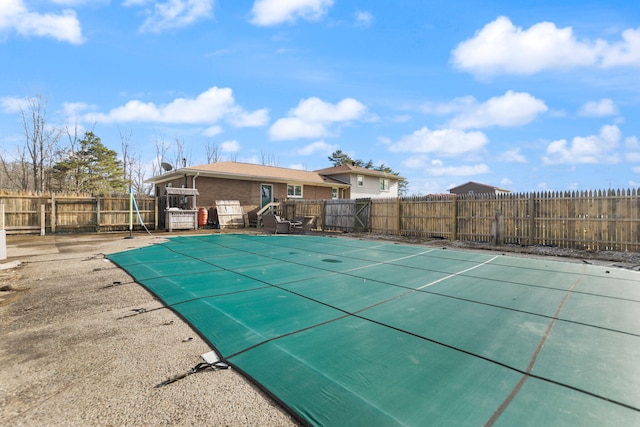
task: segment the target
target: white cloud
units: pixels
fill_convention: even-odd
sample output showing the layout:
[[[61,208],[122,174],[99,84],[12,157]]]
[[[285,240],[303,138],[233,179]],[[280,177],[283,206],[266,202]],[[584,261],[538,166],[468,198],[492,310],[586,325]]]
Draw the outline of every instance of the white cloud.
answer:
[[[212,137],[220,134],[223,133],[221,126],[211,126],[204,130],[203,135],[210,137]]]
[[[390,151],[395,152],[434,153],[440,155],[453,156],[478,151],[484,147],[488,142],[488,138],[483,133],[478,131],[470,132],[454,129],[429,130],[426,126],[414,132],[410,135],[405,136],[397,142],[393,144],[389,147]]]
[[[601,63],[603,67],[607,68],[621,66],[626,66],[630,65],[636,67],[640,65],[640,28],[625,30],[622,34],[622,41],[609,46],[608,49],[604,52]]]
[[[373,15],[369,12],[363,11],[358,11],[355,13],[355,17],[356,25],[362,27],[367,27],[371,26],[374,20],[374,19]]]
[[[270,129],[269,133],[272,140],[281,140],[301,138],[315,138],[329,136],[331,133],[331,126],[340,123],[346,123],[363,118],[366,111],[366,107],[355,99],[349,98],[344,99],[337,104],[333,104],[325,102],[315,97],[301,100],[297,107],[288,112],[288,116],[277,120]]]
[[[640,152],[630,152],[625,154],[625,159],[626,161],[635,163],[640,162]]]
[[[339,146],[336,144],[329,144],[322,140],[307,145],[296,151],[297,154],[306,156],[315,154],[317,153],[329,155],[337,150]]]
[[[59,41],[68,42],[74,44],[82,44],[84,41],[80,24],[75,11],[70,9],[65,9],[56,14],[52,13],[37,13],[29,11],[22,0],[3,0],[0,10],[0,31],[9,31],[13,30],[22,36],[27,37],[33,36],[38,37],[50,37]]]
[[[220,148],[221,152],[228,153],[235,153],[239,151],[240,149],[240,145],[238,141],[236,140],[232,140],[228,141],[225,141],[220,144]]]
[[[63,116],[69,118],[76,118],[80,116],[87,111],[97,108],[93,105],[82,102],[64,102],[62,108]]]
[[[513,182],[511,179],[507,178],[503,178],[500,182],[500,186],[503,188],[507,187],[513,184]]]
[[[465,97],[465,103],[455,103],[459,109],[464,105],[464,111],[460,114],[452,119],[450,123],[451,127],[462,129],[477,128],[483,128],[495,126],[507,127],[524,125],[532,121],[540,114],[548,110],[544,102],[526,93],[507,91],[504,96],[497,97],[493,97],[484,103],[478,104]]]
[[[402,163],[403,166],[410,169],[420,169],[425,167],[428,163],[428,157],[424,155],[414,155],[404,160]]]
[[[543,162],[548,165],[555,164],[586,164],[609,163],[616,163],[620,160],[618,154],[613,151],[619,144],[621,137],[621,133],[618,127],[614,125],[606,125],[601,128],[599,135],[592,135],[585,137],[574,137],[570,144],[564,139],[551,142],[546,149],[546,154],[543,158]]]
[[[513,25],[509,18],[502,16],[486,25],[471,38],[462,42],[453,50],[451,61],[456,68],[481,76],[504,74],[531,75],[546,70],[554,69],[565,70],[577,67],[594,66],[605,68],[621,66],[640,66],[640,29],[629,29],[623,32],[621,41],[612,44],[600,39],[593,41],[577,39],[571,27],[557,28],[553,22],[542,22],[525,29]]]
[[[506,162],[527,163],[527,159],[520,152],[520,148],[516,148],[511,150],[508,150],[498,155],[498,160]]]
[[[269,115],[267,109],[260,109],[253,112],[246,112],[240,109],[237,113],[231,114],[228,120],[233,126],[238,127],[256,127],[263,126],[267,124],[269,120]]]
[[[635,136],[631,136],[633,137],[629,137],[625,138],[625,147],[632,150],[636,150],[636,149],[640,150],[640,140]]]
[[[212,11],[215,0],[168,0],[164,3],[154,2],[152,11],[149,11],[149,16],[140,27],[140,31],[145,32],[160,32],[165,30],[185,27],[199,20],[207,19],[212,17]],[[139,1],[129,1],[124,5],[133,6],[137,6],[145,4]]]
[[[77,6],[96,5],[108,5],[110,0],[49,0],[50,3],[62,6],[72,6],[79,7]]]
[[[625,154],[625,160],[632,162],[640,162],[640,142],[637,137],[633,136],[634,137],[629,137],[625,138],[625,147],[628,151]]]
[[[259,110],[249,114],[236,104],[230,88],[219,88],[214,86],[194,98],[178,98],[165,105],[157,105],[152,102],[143,102],[139,100],[132,100],[121,106],[113,109],[107,113],[86,113],[82,119],[91,122],[145,122],[187,124],[211,124],[216,123],[223,119],[227,119],[235,125],[256,125],[264,120],[265,110]]]
[[[294,22],[299,18],[313,21],[321,19],[333,4],[333,0],[256,0],[252,10],[252,23],[259,26],[271,26],[281,24],[287,22]]]
[[[485,164],[484,164],[453,166],[445,166],[443,162],[439,160],[433,160],[430,165],[425,167],[425,173],[432,176],[470,176],[491,173],[490,168]]]
[[[2,108],[2,111],[9,113],[16,113],[21,111],[25,109],[27,105],[27,100],[23,98],[13,97],[4,97],[0,99],[0,108]]]
[[[298,118],[283,118],[276,121],[269,131],[270,138],[273,140],[281,140],[303,138],[316,138],[330,135],[323,123],[308,123]]]
[[[582,116],[597,117],[609,116],[614,115],[618,113],[617,107],[611,99],[605,99],[607,98],[596,101],[591,101],[584,104],[580,109],[578,113]]]
[[[341,122],[359,119],[363,114],[366,109],[364,105],[352,98],[347,98],[334,105],[323,101],[316,97],[312,97],[301,101],[297,107],[290,114],[308,122]]]
[[[153,2],[155,0],[125,0],[122,2],[122,6],[126,7],[137,6],[144,6],[148,4]]]

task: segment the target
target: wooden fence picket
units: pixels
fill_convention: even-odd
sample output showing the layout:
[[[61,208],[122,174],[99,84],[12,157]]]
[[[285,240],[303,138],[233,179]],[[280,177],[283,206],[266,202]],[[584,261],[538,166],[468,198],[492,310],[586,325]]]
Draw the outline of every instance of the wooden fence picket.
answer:
[[[554,191],[492,195],[452,195],[448,194],[371,200],[371,233],[420,238],[439,238],[464,241],[491,242],[496,238],[496,227],[499,227],[500,242],[522,245],[540,245],[598,251],[606,250],[640,252],[640,193],[639,189],[619,190]],[[350,206],[356,202],[350,200],[331,201],[289,200],[284,202],[285,206],[304,205],[307,212],[313,210],[320,218],[329,218],[330,228],[353,232]],[[336,222],[339,216],[340,224]]]

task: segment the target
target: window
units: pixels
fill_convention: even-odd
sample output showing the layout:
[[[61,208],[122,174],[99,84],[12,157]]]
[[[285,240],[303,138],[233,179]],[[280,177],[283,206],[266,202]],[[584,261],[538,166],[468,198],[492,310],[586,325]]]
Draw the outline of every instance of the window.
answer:
[[[337,199],[338,197],[338,189],[336,188],[332,188],[332,199]]]
[[[379,183],[379,185],[380,191],[384,191],[388,192],[389,190],[389,179],[387,178],[380,178]]]
[[[363,187],[364,185],[364,176],[362,175],[357,175],[357,186],[359,187]]]
[[[288,185],[287,188],[287,196],[290,198],[302,198],[302,186],[300,185]]]

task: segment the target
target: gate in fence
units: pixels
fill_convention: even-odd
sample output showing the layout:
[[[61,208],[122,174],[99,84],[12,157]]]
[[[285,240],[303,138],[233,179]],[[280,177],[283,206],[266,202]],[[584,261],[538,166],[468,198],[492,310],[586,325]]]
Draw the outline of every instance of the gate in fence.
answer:
[[[362,199],[356,199],[355,204],[354,227],[354,231],[366,232],[370,230],[371,203],[371,198],[364,198]]]

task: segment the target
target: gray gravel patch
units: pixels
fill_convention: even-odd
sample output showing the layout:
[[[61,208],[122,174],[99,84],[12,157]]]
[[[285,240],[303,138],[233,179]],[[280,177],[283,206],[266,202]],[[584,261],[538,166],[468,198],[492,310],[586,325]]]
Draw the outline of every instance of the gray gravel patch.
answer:
[[[126,235],[99,234],[72,236],[9,236],[7,240],[8,263],[20,260],[20,264],[0,271],[0,409],[0,425],[23,426],[45,425],[52,426],[115,426],[212,425],[290,426],[298,424],[271,399],[236,371],[206,369],[162,387],[155,387],[170,377],[186,372],[202,361],[201,355],[212,350],[189,326],[135,282],[126,273],[104,258],[105,254],[161,242],[167,234],[137,236],[133,239],[125,239]]]

